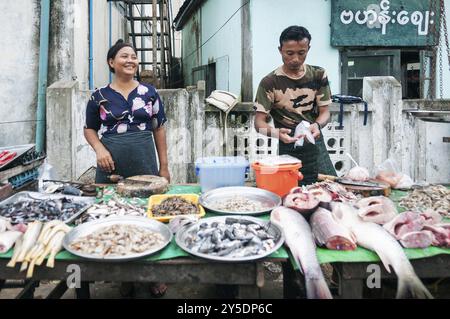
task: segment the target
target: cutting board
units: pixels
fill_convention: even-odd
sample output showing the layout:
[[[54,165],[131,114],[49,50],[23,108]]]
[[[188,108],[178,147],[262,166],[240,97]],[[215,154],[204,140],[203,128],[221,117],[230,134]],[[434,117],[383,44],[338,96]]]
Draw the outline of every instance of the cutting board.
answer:
[[[339,183],[339,178],[335,176],[325,175],[319,174],[318,181],[329,180],[337,182],[348,190],[356,194],[360,194],[365,197],[376,196],[384,196],[388,197],[391,193],[391,188],[389,184],[375,179],[369,179],[368,182],[374,182],[380,185],[376,187],[369,186],[351,185],[347,184]]]

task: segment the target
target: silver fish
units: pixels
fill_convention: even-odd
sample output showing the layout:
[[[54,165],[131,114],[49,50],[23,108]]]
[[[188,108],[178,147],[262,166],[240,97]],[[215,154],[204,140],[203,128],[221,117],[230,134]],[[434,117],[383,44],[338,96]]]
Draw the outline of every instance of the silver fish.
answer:
[[[296,211],[285,207],[278,207],[272,211],[270,218],[272,222],[282,229],[288,246],[297,263],[302,270],[305,277],[306,290],[308,299],[331,299],[332,296],[326,283],[316,255],[316,247],[311,230],[310,226],[303,216]]]
[[[416,275],[412,266],[405,254],[402,248],[395,238],[388,233],[384,228],[377,224],[370,222],[364,222],[358,215],[358,211],[350,205],[338,203],[334,205],[332,213],[337,220],[343,225],[347,227],[355,236],[358,244],[377,253],[387,271],[390,272],[390,266],[393,268],[398,277],[398,285],[396,298],[405,298],[410,295],[415,298],[434,298]]]

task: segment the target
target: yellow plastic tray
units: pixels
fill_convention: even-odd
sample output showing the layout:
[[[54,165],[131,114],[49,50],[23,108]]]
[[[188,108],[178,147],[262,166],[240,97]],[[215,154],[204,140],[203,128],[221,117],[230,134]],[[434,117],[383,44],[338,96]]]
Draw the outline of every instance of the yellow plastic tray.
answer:
[[[199,214],[195,214],[200,218],[206,214],[204,209],[199,203],[199,195],[195,194],[167,194],[165,195],[153,195],[149,197],[147,213],[147,216],[162,222],[168,222],[172,219],[178,216],[187,216],[185,215],[176,215],[164,217],[154,217],[152,211],[152,206],[159,204],[164,200],[168,198],[177,196],[198,205],[199,209]]]

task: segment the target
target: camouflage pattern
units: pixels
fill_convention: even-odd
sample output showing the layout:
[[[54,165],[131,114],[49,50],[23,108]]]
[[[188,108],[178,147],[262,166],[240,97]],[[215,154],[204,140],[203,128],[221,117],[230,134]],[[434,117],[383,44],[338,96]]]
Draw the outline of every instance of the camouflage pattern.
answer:
[[[304,64],[304,72],[302,76],[298,78],[292,78],[286,75],[280,67],[273,71],[262,79],[258,88],[254,107],[255,111],[270,114],[273,118],[277,127],[295,128],[297,124],[304,120],[313,123],[319,114],[319,107],[331,104],[331,94],[327,76],[325,70],[321,67]]]

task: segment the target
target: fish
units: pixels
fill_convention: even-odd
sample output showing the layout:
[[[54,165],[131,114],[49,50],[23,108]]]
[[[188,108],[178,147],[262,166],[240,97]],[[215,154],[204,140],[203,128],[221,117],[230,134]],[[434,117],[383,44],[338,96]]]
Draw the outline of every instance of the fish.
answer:
[[[23,234],[22,232],[16,231],[6,231],[1,233],[0,234],[0,253],[5,253],[9,251],[9,250]]]
[[[63,197],[59,199],[35,199],[31,200],[27,199],[21,199],[12,203],[10,203],[0,207],[0,216],[4,217],[10,220],[11,224],[15,225],[18,224],[27,224],[36,220],[40,221],[61,220],[66,221],[87,205],[87,203],[76,202],[70,198]]]
[[[426,248],[432,245],[434,238],[433,234],[431,231],[425,230],[421,230],[423,231],[417,231],[409,232],[401,236],[399,240],[403,247],[408,248]]]
[[[383,225],[386,230],[396,238],[399,239],[404,235],[410,232],[414,232],[421,231],[425,223],[425,219],[419,214],[411,211],[407,211],[397,215],[394,219],[387,223]]]
[[[310,223],[314,237],[317,243],[322,246],[326,246],[328,249],[337,250],[355,250],[357,246],[355,242],[356,240],[349,231],[349,230],[337,222],[333,217],[331,211],[319,207],[313,214],[310,219]]]
[[[23,240],[22,244],[21,251],[18,257],[17,262],[23,262],[28,251],[33,248],[39,236],[40,232],[42,228],[42,223],[39,221],[35,221],[28,225],[28,228],[26,232],[23,236]]]
[[[7,229],[11,228],[11,225],[8,219],[0,217],[0,233],[2,233],[6,231]]]
[[[438,224],[438,223],[442,222],[443,218],[442,215],[441,215],[432,209],[427,209],[420,213],[420,214],[425,220],[425,224],[430,225]]]
[[[405,254],[402,248],[395,238],[381,226],[375,223],[363,221],[359,216],[357,211],[353,206],[340,203],[335,203],[332,213],[337,220],[351,231],[356,238],[358,245],[373,251],[378,255],[387,271],[391,273],[391,266],[398,277],[398,284],[396,298],[405,298],[409,296],[416,298],[433,298],[433,297],[417,276],[411,264]]]
[[[185,242],[192,251],[204,254],[229,258],[233,258],[255,256],[264,254],[271,250],[275,245],[274,238],[268,229],[268,225],[261,225],[244,218],[227,217],[224,222],[202,222],[197,225],[193,225],[191,229],[186,237]]]
[[[305,277],[306,292],[308,299],[332,299],[331,293],[326,283],[316,255],[316,247],[310,226],[303,216],[295,210],[281,206],[272,211],[270,217],[271,222],[280,227],[283,231],[285,237],[286,243],[295,259],[295,260]]]
[[[398,212],[393,202],[389,198],[382,196],[374,196],[370,197],[364,198],[356,202],[356,205],[359,209],[358,214],[364,221],[373,222],[379,224],[384,224],[390,221],[395,218]]]
[[[450,248],[450,228],[445,228],[440,225],[442,224],[436,224],[434,225],[426,225],[425,224],[424,229],[430,231],[432,234],[433,238],[432,245],[435,246],[442,247],[446,247]]]

